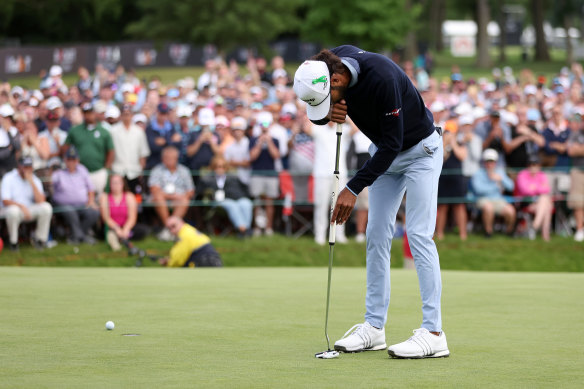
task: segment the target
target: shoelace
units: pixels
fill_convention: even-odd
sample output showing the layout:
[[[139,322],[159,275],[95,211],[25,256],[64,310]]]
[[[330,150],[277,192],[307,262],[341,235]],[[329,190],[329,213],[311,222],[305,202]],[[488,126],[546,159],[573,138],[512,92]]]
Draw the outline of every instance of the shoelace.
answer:
[[[364,323],[359,323],[350,328],[343,336],[342,338],[346,338],[349,334],[351,335],[356,334],[362,337],[363,327],[364,327]]]
[[[352,337],[352,335],[355,335],[362,339],[364,349],[365,348],[367,348],[371,347],[372,343],[372,339],[370,334],[366,332],[366,327],[367,329],[366,323],[355,324],[351,329],[349,329],[342,338],[348,337],[347,336],[350,332]]]
[[[431,346],[425,338],[424,335],[428,333],[427,329],[421,328],[420,328],[418,329],[413,330],[414,335],[410,337],[407,341],[407,342],[414,343],[420,347],[426,355],[429,355],[433,353],[432,351],[432,347]]]

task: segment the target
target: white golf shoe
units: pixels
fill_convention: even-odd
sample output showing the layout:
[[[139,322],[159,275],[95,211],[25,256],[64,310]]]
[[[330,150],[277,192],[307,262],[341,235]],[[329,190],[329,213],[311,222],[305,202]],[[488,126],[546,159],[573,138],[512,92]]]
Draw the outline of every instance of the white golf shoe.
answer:
[[[437,336],[431,333],[426,328],[420,328],[413,331],[414,335],[404,342],[393,345],[388,348],[388,354],[394,358],[431,358],[448,357],[449,355],[446,339],[444,332]]]
[[[347,331],[343,337],[334,344],[334,349],[338,351],[349,352],[369,351],[386,349],[387,347],[385,340],[385,332],[384,328],[378,329],[372,326],[367,322],[357,324]]]

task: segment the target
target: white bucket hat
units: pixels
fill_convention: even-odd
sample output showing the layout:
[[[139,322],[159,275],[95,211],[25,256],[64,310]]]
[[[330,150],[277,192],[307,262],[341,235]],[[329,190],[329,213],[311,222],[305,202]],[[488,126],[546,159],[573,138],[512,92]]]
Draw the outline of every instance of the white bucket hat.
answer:
[[[326,63],[322,61],[313,61],[309,60],[301,64],[295,74],[293,87],[298,98],[307,103],[306,109],[308,118],[312,120],[320,120],[324,118],[328,115],[331,106],[330,89],[330,74]]]

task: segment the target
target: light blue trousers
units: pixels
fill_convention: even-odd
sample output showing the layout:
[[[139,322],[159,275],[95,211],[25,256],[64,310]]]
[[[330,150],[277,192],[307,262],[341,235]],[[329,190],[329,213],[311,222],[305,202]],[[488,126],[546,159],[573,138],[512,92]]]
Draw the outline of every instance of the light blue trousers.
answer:
[[[365,321],[378,328],[382,328],[386,325],[390,296],[390,249],[395,230],[396,215],[406,191],[406,229],[418,276],[422,303],[423,322],[421,327],[438,332],[442,330],[441,313],[441,280],[439,259],[436,247],[432,239],[436,220],[438,183],[443,161],[443,151],[442,138],[436,131],[411,148],[398,154],[389,169],[369,187],[369,207],[367,233],[367,284]],[[370,155],[375,154],[376,148],[373,144],[370,148]]]
[[[237,228],[243,226],[247,229],[251,228],[253,204],[251,200],[247,198],[243,197],[237,200],[229,199],[225,199],[221,202],[219,206],[225,209],[229,218],[233,224]]]

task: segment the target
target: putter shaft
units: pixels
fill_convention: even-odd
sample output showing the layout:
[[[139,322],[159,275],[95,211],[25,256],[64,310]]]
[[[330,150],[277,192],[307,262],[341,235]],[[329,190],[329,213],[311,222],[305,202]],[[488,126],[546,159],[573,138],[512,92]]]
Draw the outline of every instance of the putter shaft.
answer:
[[[328,274],[327,293],[325,321],[325,335],[327,342],[327,347],[329,351],[331,350],[330,346],[330,342],[328,334],[328,318],[329,314],[330,294],[331,283],[332,267],[333,259],[334,243],[331,243],[329,247],[329,257]]]

